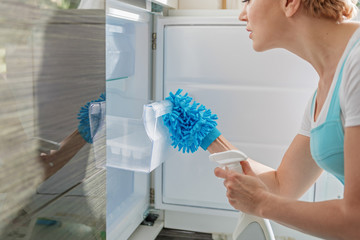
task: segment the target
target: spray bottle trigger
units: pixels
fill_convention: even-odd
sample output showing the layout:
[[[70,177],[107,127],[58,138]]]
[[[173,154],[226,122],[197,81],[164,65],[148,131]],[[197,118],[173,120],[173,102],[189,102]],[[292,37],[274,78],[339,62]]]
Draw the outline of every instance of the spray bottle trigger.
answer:
[[[238,150],[230,150],[228,151],[211,154],[209,157],[210,160],[217,163],[224,169],[227,167],[230,170],[236,171],[242,173],[242,169],[240,163],[242,161],[246,160],[248,157],[242,152]]]

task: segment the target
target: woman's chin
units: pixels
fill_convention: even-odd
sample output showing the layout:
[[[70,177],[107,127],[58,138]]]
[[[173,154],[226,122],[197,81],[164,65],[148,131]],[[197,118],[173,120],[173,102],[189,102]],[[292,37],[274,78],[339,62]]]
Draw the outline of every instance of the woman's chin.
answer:
[[[253,45],[252,45],[254,50],[257,52],[262,52],[270,49],[272,48],[267,47],[262,44],[258,44],[253,41]]]

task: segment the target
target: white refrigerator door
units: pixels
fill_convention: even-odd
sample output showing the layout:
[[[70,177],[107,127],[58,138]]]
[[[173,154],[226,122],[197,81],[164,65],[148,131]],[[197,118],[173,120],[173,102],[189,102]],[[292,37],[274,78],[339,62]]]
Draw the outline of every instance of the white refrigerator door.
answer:
[[[286,51],[277,49],[262,53],[256,53],[252,48],[245,26],[234,17],[222,18],[213,18],[169,17],[158,19],[157,25],[156,98],[160,100],[180,88],[187,92],[197,102],[203,104],[219,117],[218,128],[226,138],[250,157],[274,168],[278,166],[287,147],[299,130],[306,103],[316,87],[317,75],[308,63]],[[183,154],[174,149],[164,157],[166,159],[161,169],[156,169],[156,208],[165,209],[165,227],[176,228],[208,232],[232,232],[236,223],[237,213],[228,203],[222,180],[215,177],[213,171],[216,165],[208,160],[208,153],[201,149],[193,154]],[[308,201],[313,201],[313,189],[302,198]]]
[[[107,176],[106,186],[107,194],[107,239],[127,239],[142,221],[149,204],[150,175],[144,171],[137,171],[143,168],[142,162],[147,159],[150,154],[150,142],[141,136],[147,136],[142,123],[143,105],[150,101],[151,83],[151,48],[152,18],[151,14],[142,9],[133,7],[119,2],[107,0],[106,13],[106,132],[107,162],[106,160]]]

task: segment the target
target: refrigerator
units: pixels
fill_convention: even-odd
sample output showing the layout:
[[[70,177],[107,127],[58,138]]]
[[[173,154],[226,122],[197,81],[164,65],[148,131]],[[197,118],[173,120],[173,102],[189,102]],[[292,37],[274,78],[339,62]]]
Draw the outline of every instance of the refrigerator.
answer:
[[[192,12],[173,11],[166,16],[152,12],[140,7],[117,1],[108,0],[106,8],[106,104],[107,234],[108,239],[135,239],[134,232],[149,213],[160,212],[161,218],[153,228],[158,228],[151,234],[151,227],[145,228],[146,239],[154,239],[162,227],[209,233],[220,236],[229,236],[234,230],[239,214],[228,202],[222,180],[213,174],[216,164],[209,161],[207,152],[200,150],[192,154],[184,154],[172,148],[163,128],[161,117],[156,117],[151,120],[146,118],[146,105],[162,100],[179,89],[183,89],[197,102],[203,104],[219,117],[218,128],[231,143],[250,157],[270,167],[277,168],[288,146],[299,130],[305,107],[316,87],[318,76],[309,64],[298,57],[282,49],[276,49],[260,53],[254,51],[246,29],[246,23],[240,22],[234,14],[223,15],[207,13],[194,16]],[[276,239],[318,239],[271,222]],[[301,199],[305,201],[315,201],[320,190],[312,187]],[[149,133],[149,126],[157,129],[162,135],[156,138]],[[338,188],[333,194],[337,195],[342,191]]]

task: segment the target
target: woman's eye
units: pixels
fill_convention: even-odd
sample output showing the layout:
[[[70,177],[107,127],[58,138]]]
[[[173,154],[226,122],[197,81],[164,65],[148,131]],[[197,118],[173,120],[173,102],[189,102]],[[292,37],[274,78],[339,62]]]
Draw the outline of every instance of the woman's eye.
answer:
[[[243,3],[249,2],[251,0],[242,0]]]

